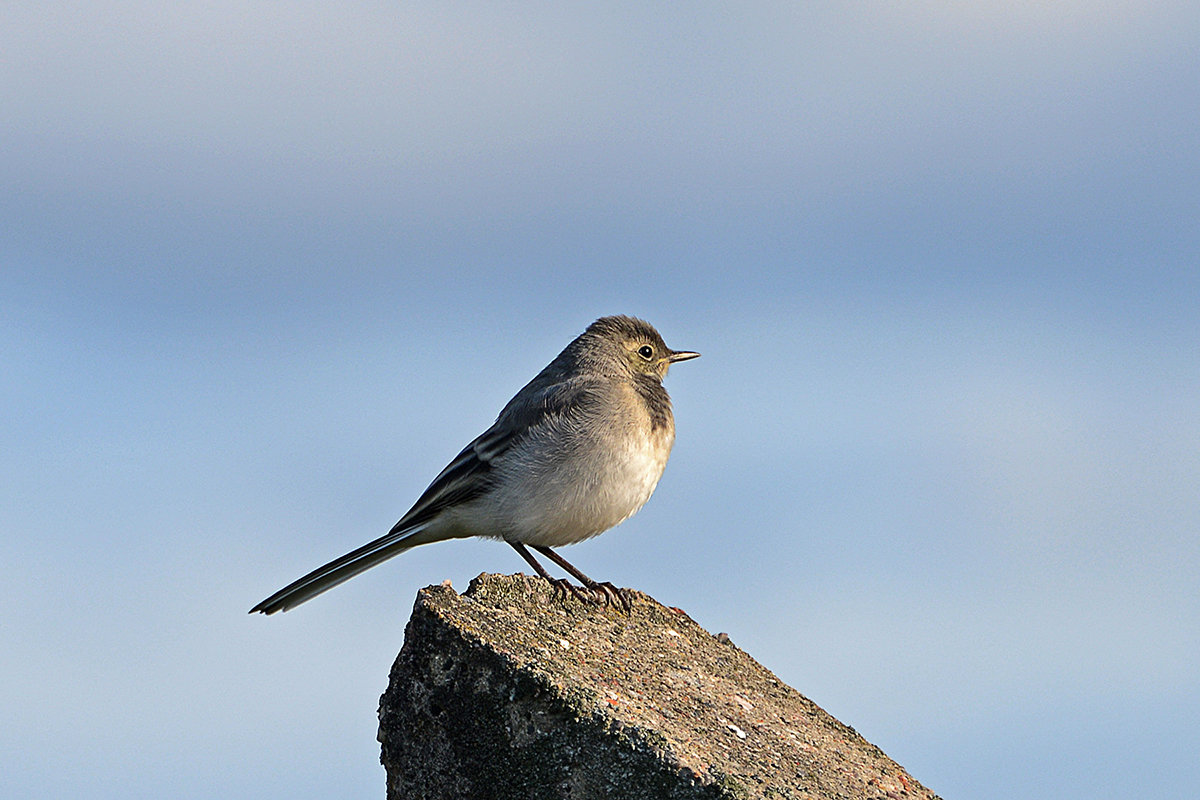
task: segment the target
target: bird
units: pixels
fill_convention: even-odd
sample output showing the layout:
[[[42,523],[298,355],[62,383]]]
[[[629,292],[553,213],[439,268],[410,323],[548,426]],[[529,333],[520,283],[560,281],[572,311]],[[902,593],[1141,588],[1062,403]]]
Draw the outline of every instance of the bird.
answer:
[[[249,613],[271,614],[290,609],[413,547],[443,540],[476,536],[505,541],[564,598],[567,592],[586,602],[631,606],[628,597],[611,583],[594,581],[552,549],[589,539],[627,520],[648,501],[663,473],[676,436],[671,400],[662,383],[671,364],[699,357],[699,352],[671,350],[653,325],[634,317],[619,315],[600,317],[569,344],[504,406],[492,425],[457,454],[388,533],[308,573],[254,606]],[[588,595],[567,579],[554,579],[529,550],[548,558],[580,582]]]

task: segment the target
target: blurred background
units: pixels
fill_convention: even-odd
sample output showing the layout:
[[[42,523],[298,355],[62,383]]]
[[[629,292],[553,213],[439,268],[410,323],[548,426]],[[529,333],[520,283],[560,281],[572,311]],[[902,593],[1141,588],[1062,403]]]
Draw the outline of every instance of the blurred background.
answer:
[[[704,353],[668,376],[679,424],[676,451],[654,498],[633,520],[564,554],[586,572],[683,608],[860,732],[945,798],[1189,796],[1200,737],[1200,155],[1200,4],[1114,1],[1087,3],[564,4],[548,3],[6,3],[0,14],[0,565],[0,786],[7,797],[383,797],[374,716],[417,589],[449,578],[461,592],[476,573],[528,570],[502,543],[470,540],[419,548],[286,615],[248,617],[251,605],[316,566],[387,531],[449,459],[492,421],[502,404],[596,316],[627,312],[653,321],[671,346]]]

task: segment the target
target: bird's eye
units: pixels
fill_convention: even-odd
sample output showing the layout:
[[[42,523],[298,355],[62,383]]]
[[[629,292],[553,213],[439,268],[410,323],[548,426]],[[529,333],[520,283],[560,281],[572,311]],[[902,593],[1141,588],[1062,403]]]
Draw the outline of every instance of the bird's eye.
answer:
[[[646,360],[650,360],[654,355],[654,351],[652,347],[648,345],[644,345],[639,348],[637,352],[642,358]]]

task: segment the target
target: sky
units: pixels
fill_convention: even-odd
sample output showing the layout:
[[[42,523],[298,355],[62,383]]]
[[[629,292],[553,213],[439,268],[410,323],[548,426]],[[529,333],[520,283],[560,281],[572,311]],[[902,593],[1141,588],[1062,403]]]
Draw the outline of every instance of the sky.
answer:
[[[0,464],[0,794],[15,797],[383,797],[375,714],[417,590],[448,579],[461,591],[476,574],[528,569],[502,543],[467,540],[420,547],[283,616],[247,615],[250,606],[316,566],[386,532],[455,453],[491,423],[502,404],[596,316],[627,312],[653,321],[671,347],[703,353],[668,375],[679,430],[674,455],[653,499],[633,520],[564,554],[586,572],[683,608],[884,750],[934,791],[948,798],[1189,796],[1200,737],[1200,88],[1200,6],[1188,1],[1067,3],[427,4],[7,3],[0,12]]]

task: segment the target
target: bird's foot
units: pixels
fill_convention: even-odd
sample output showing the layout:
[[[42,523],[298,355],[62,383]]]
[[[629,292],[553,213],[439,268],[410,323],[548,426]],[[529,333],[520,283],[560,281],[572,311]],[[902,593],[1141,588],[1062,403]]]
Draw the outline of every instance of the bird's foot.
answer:
[[[581,587],[574,584],[565,578],[547,579],[553,589],[556,600],[564,600],[568,594],[581,602],[591,605],[597,605],[620,606],[626,613],[630,613],[632,609],[631,601],[626,591],[609,582],[592,582]]]
[[[625,591],[610,582],[596,582],[588,586],[594,595],[603,596],[603,602],[607,605],[620,605],[627,614],[631,612],[632,606],[630,599]],[[598,598],[596,602],[600,602]]]
[[[564,600],[568,593],[580,601],[586,604],[597,604],[599,601],[591,594],[585,594],[580,587],[575,586],[567,578],[559,578],[557,579],[547,579],[553,588],[556,599]]]

